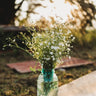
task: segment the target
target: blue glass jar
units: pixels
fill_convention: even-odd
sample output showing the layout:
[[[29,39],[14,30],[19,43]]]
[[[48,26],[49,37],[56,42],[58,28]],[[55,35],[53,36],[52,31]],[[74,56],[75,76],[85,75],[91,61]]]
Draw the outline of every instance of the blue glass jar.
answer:
[[[53,69],[44,69],[42,68],[41,74],[39,76],[37,82],[37,96],[57,96],[58,90],[58,79],[55,73],[55,70]]]

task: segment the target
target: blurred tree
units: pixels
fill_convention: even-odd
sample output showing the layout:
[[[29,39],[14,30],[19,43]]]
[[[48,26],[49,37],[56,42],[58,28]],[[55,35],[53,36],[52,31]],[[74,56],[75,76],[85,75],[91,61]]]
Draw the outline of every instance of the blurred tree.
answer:
[[[95,7],[94,3],[90,2],[90,0],[65,0],[67,1],[74,5],[74,3],[77,7],[78,5],[78,8],[73,10],[71,13],[73,14],[71,15],[75,18],[74,19],[69,21],[73,24],[71,25],[75,25],[75,27],[79,29],[81,33],[84,33],[87,26],[92,26],[92,20],[96,20],[96,15],[95,17],[96,11],[96,5]]]
[[[17,9],[15,9],[15,0],[1,0],[0,3],[0,24],[8,24],[13,23],[15,16],[16,11],[19,10],[19,9],[22,4],[24,0],[22,0],[22,1],[19,5]]]
[[[14,21],[16,17],[18,17],[18,15],[16,16],[16,12],[21,10],[20,7],[21,7],[24,1],[29,1],[29,0],[20,0],[19,2],[20,2],[19,4],[15,4],[16,0],[2,0],[0,1],[0,24],[3,24],[6,25],[6,24],[14,24]],[[34,11],[33,11],[37,6],[41,6],[41,4],[38,3],[33,3],[32,1],[34,1],[34,0],[30,0],[31,3],[29,4],[29,6],[28,6],[28,10],[25,12],[30,13],[31,12],[32,13],[33,12],[34,13]],[[32,4],[34,4],[32,5]],[[21,2],[20,1],[21,1]]]

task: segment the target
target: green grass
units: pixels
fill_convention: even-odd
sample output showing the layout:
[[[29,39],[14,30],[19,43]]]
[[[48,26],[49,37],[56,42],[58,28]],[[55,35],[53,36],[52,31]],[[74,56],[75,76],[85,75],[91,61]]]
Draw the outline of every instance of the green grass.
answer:
[[[79,47],[84,47],[88,48],[89,46],[89,48],[96,47],[96,30],[85,30],[87,31],[83,34],[78,30],[73,30],[71,29],[72,32],[75,37],[74,46]]]

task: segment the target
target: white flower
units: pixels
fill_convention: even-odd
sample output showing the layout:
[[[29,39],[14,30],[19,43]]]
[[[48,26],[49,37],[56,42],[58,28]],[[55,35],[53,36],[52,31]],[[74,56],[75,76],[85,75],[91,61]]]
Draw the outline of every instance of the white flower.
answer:
[[[8,45],[11,46],[11,44]]]
[[[39,34],[38,32],[38,36],[41,36],[40,32]]]
[[[52,31],[52,34],[54,34],[54,31]]]
[[[15,39],[12,41],[15,42]]]
[[[64,35],[63,40],[65,40],[65,36]]]
[[[69,56],[69,59],[71,59],[71,56]]]
[[[36,52],[37,55],[40,55],[38,54],[40,53]]]
[[[48,41],[45,41],[45,45],[47,42]]]
[[[24,43],[24,41],[21,42]]]
[[[55,58],[51,58],[53,59],[54,62],[55,60]]]
[[[61,52],[59,52],[59,55],[61,55]]]
[[[54,56],[50,56],[53,58],[54,58]]]
[[[46,60],[50,60],[50,58],[45,58]]]
[[[67,48],[68,51],[70,51],[70,48]]]
[[[48,45],[52,44],[50,43],[49,41]]]
[[[44,43],[40,43],[40,46],[44,45],[42,44]]]
[[[69,29],[67,33],[70,34],[71,32]]]
[[[52,49],[56,50],[60,48],[57,46],[51,46],[51,50]]]
[[[72,40],[73,42],[75,39],[75,37],[73,37]]]
[[[62,29],[58,30],[61,32],[62,32]]]
[[[50,52],[51,55],[53,55],[53,52]]]
[[[59,46],[64,46],[63,42],[61,42],[60,41]]]

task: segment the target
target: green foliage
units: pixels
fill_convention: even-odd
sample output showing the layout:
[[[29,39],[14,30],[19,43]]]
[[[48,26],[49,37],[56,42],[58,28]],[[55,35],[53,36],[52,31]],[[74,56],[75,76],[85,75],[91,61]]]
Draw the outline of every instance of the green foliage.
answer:
[[[36,69],[31,67],[30,68],[31,71],[36,73]]]
[[[4,32],[0,30],[0,51],[3,50],[9,50],[11,48],[8,46],[5,45],[7,45],[9,44],[7,39],[5,38],[10,38],[8,37],[12,38],[16,36],[17,32]],[[5,49],[4,46],[5,46],[7,47]]]
[[[79,46],[84,47],[88,47],[92,48],[96,46],[96,30],[87,30],[85,34],[83,34],[80,32],[78,31],[80,30],[71,30],[73,35],[75,36],[74,46],[77,47],[75,46],[81,47]]]
[[[32,29],[30,27],[30,31],[27,27],[27,30],[29,31],[25,32],[18,32],[17,34],[7,37],[6,38],[7,43],[3,45],[3,48],[9,47],[12,48],[17,48],[22,50],[26,52],[32,56],[30,49],[32,41],[32,31],[31,33],[32,30],[35,31]]]
[[[39,72],[42,70],[40,69],[36,70],[36,68],[34,68],[30,67],[30,70],[35,73],[38,71]]]

